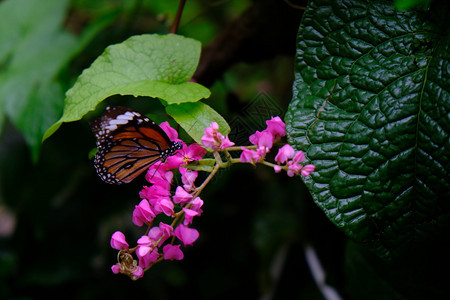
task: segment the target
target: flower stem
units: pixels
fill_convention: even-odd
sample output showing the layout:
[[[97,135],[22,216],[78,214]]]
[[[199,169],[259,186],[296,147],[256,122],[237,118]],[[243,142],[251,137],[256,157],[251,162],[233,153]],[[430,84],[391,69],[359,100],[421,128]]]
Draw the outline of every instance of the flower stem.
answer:
[[[193,198],[197,197],[211,180],[215,175],[221,167],[222,166],[218,163],[217,163],[212,171],[201,185],[197,188],[193,194]]]

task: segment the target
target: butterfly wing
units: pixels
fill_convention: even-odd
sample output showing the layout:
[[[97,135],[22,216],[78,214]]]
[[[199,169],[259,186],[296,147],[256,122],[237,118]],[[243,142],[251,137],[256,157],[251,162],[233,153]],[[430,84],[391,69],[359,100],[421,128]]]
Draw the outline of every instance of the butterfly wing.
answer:
[[[98,151],[95,157],[94,162],[97,172],[104,182],[115,184],[129,183],[147,169],[151,165],[158,161],[163,160],[180,148],[179,143],[173,143],[162,129],[154,122],[138,113],[127,108],[113,106],[115,107],[108,107],[104,115],[100,118],[91,122],[91,127],[97,138],[97,143]]]

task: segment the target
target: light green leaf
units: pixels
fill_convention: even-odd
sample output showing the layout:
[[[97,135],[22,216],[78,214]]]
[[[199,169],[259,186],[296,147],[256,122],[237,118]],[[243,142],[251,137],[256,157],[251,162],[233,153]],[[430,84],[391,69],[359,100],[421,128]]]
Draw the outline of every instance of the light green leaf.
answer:
[[[0,65],[4,66],[0,73],[0,132],[4,113],[23,135],[31,149],[33,160],[36,161],[40,149],[42,136],[49,126],[55,122],[61,114],[64,96],[64,92],[57,78],[58,74],[78,52],[80,52],[95,35],[114,19],[114,14],[108,14],[93,23],[78,37],[63,29],[63,24],[69,5],[69,0],[9,0],[0,3]]]
[[[84,71],[75,84],[66,94],[64,114],[61,119],[48,130],[44,138],[52,134],[62,122],[68,122],[78,120],[90,111],[94,110],[98,103],[110,96],[118,94],[123,95],[145,96],[164,99],[167,104],[197,101],[210,95],[209,90],[198,84],[189,82],[197,66],[200,54],[201,44],[193,39],[171,34],[167,35],[146,34],[132,37],[122,43],[110,46],[94,62],[89,68]]]
[[[201,102],[189,103],[173,104],[166,107],[166,112],[175,119],[175,120],[197,143],[201,143],[201,138],[204,133],[204,129],[210,126],[212,122],[217,122],[219,126],[219,132],[226,135],[230,132],[230,128],[228,124],[222,116],[209,106]]]
[[[201,171],[208,172],[212,172],[216,163],[216,160],[214,159],[202,159],[200,160],[194,161],[189,163],[189,164],[182,166],[184,167],[191,170]]]

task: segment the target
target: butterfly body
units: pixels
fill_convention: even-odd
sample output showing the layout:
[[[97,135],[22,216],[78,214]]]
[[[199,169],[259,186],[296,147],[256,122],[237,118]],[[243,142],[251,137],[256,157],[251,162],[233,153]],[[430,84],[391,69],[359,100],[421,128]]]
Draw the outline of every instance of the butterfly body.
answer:
[[[128,183],[134,179],[146,170],[153,164],[159,161],[164,161],[182,147],[181,142],[172,142],[164,131],[153,121],[139,113],[123,107],[112,106],[107,108],[105,114],[98,119],[91,122],[92,129],[97,139],[97,145],[98,151],[94,159],[94,164],[97,172],[103,181],[113,184],[117,184]]]

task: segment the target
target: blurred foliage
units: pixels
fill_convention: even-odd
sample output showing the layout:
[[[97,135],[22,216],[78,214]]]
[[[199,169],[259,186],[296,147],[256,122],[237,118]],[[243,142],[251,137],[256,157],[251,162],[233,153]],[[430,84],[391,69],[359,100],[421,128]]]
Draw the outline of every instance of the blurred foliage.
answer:
[[[179,2],[174,0],[147,1],[91,0],[56,1],[8,0],[0,2],[0,7],[11,6],[3,15],[11,14],[11,23],[26,12],[34,16],[15,32],[12,23],[0,26],[0,39],[12,42],[10,49],[0,42],[0,81],[2,96],[0,100],[0,223],[2,227],[0,239],[0,299],[40,299],[54,297],[81,299],[148,297],[152,299],[171,299],[177,297],[188,299],[226,299],[237,296],[251,299],[271,296],[275,299],[298,298],[323,299],[309,273],[303,254],[303,243],[313,243],[323,260],[330,283],[342,290],[345,284],[342,279],[345,238],[325,217],[313,203],[306,189],[298,179],[275,174],[269,169],[245,165],[222,171],[201,196],[205,200],[204,213],[194,224],[201,234],[194,246],[186,249],[184,261],[159,263],[138,282],[111,273],[110,267],[115,261],[117,252],[109,247],[110,236],[117,229],[136,239],[143,233],[131,223],[132,210],[139,200],[138,193],[145,181],[142,177],[129,185],[115,186],[104,184],[97,176],[88,154],[95,146],[95,140],[88,123],[101,109],[78,122],[66,124],[43,144],[39,143],[43,131],[60,117],[64,93],[107,46],[124,40],[133,35],[145,33],[168,33]],[[206,102],[223,115],[234,129],[230,135],[244,142],[250,133],[264,128],[264,114],[257,116],[261,105],[269,113],[284,114],[291,97],[293,74],[293,55],[276,57],[252,64],[236,63],[211,87],[212,95]],[[178,33],[199,40],[206,46],[229,24],[243,13],[253,2],[239,0],[193,0],[186,3]],[[153,110],[155,116],[165,117],[163,108],[154,101],[115,96],[108,99],[108,103]],[[273,274],[275,262],[281,262],[281,270]],[[60,44],[54,43],[57,36],[65,40]],[[42,31],[37,30],[36,24],[44,26]]]

